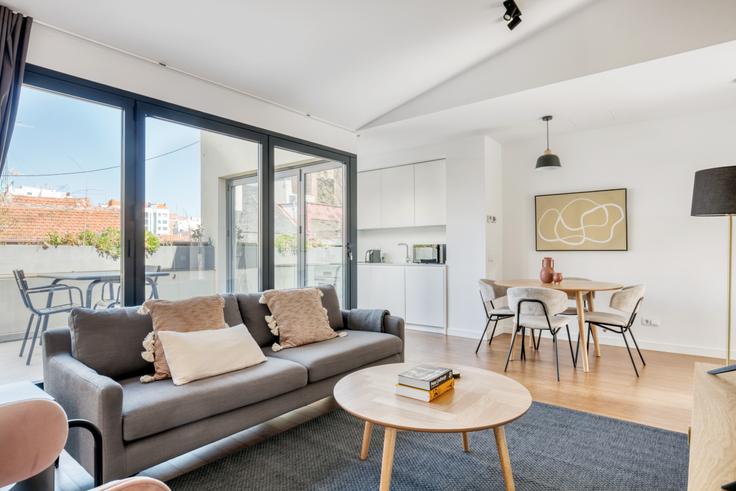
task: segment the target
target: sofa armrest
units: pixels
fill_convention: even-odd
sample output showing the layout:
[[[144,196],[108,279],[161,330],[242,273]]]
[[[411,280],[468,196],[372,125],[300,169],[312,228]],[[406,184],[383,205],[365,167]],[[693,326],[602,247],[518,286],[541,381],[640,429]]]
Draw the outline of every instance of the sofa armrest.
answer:
[[[69,350],[71,343],[68,329],[52,329],[44,335],[44,388],[65,410],[69,419],[78,418],[90,421],[101,430],[103,438],[103,481],[126,477],[122,430],[122,412],[123,390],[121,385],[111,378],[99,374],[73,357]],[[88,472],[94,472],[94,441],[87,432],[75,431],[70,433],[66,448],[71,455],[83,465]]]
[[[381,327],[381,332],[394,335],[400,338],[402,342],[402,351],[401,356],[403,362],[405,342],[405,323],[403,318],[388,314],[390,315],[383,316],[383,323]],[[349,328],[347,327],[349,323],[348,320],[350,311],[342,310],[342,315],[344,324],[348,329],[372,331],[376,329],[366,326],[366,329],[361,329],[361,325],[355,323]]]

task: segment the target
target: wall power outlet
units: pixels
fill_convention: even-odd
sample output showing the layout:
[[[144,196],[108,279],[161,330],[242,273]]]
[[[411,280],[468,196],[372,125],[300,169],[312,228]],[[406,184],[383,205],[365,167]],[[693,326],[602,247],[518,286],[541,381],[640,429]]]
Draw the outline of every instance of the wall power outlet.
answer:
[[[657,327],[659,327],[660,323],[658,319],[656,319],[648,317],[642,317],[640,322],[642,326]]]

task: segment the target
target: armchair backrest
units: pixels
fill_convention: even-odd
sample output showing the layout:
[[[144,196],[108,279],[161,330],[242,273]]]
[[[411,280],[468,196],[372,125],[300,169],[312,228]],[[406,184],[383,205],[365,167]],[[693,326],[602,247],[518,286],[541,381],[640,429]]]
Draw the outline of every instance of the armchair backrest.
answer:
[[[509,307],[516,314],[521,303],[520,311],[521,315],[545,315],[545,308],[547,316],[552,316],[566,310],[568,298],[567,294],[561,291],[548,288],[532,287],[514,287],[507,291]],[[533,300],[536,302],[527,302],[524,300]]]
[[[645,293],[645,286],[644,284],[628,286],[614,293],[611,297],[609,305],[612,308],[630,315],[634,315],[638,312]]]
[[[494,308],[498,308],[502,306],[501,304],[506,301],[500,301],[506,297],[508,288],[497,285],[494,280],[486,279],[480,279],[478,283],[481,297],[487,313]]]
[[[63,449],[67,441],[68,427],[66,414],[59,404],[49,399],[31,399],[0,404],[0,465],[0,488],[32,477],[52,465]]]

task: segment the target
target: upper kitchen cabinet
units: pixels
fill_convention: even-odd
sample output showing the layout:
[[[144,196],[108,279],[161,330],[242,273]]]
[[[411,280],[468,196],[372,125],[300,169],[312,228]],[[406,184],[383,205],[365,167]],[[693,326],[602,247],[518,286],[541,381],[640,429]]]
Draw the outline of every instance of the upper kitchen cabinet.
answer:
[[[381,201],[380,226],[388,228],[395,227],[408,227],[414,225],[414,166],[410,165],[400,166],[380,170],[380,197]]]
[[[378,170],[359,173],[357,183],[357,218],[358,228],[364,229],[381,228],[381,171]]]
[[[442,160],[430,162],[386,168],[358,173],[358,229],[367,229],[446,225],[446,185],[445,162]]]
[[[446,180],[445,161],[441,161],[428,162],[414,165],[414,221],[416,226],[446,225]]]

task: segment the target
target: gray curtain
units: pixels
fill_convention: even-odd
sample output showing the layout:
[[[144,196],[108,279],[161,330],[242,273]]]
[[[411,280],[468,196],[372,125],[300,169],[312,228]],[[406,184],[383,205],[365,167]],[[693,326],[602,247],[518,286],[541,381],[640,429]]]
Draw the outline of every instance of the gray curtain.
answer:
[[[0,66],[0,176],[3,171],[13,131],[24,73],[25,63],[32,21],[32,17],[26,17],[0,5],[0,52],[3,60]]]

